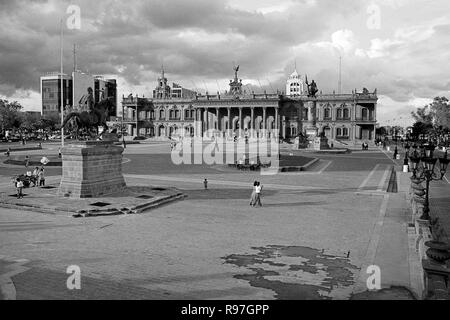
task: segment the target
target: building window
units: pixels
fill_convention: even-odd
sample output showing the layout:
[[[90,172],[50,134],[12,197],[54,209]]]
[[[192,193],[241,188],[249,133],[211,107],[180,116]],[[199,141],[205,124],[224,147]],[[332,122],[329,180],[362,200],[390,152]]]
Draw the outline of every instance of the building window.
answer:
[[[341,128],[337,128],[336,131],[336,135],[337,137],[341,137],[342,136],[342,132]]]
[[[291,136],[296,136],[297,134],[297,129],[295,127],[291,127]]]
[[[338,109],[337,112],[337,119],[342,119],[342,109]]]
[[[368,120],[368,110],[367,108],[363,108],[362,111],[362,120]]]
[[[165,111],[162,109],[161,109],[159,114],[159,118],[162,119],[166,118],[165,117]]]
[[[324,113],[324,118],[326,119],[330,119],[331,117],[331,115],[330,108],[325,108]]]
[[[342,131],[342,136],[347,137],[349,136],[349,132],[348,128],[343,128]]]
[[[350,118],[349,117],[349,109],[347,108],[346,107],[343,111],[343,117],[346,119]]]

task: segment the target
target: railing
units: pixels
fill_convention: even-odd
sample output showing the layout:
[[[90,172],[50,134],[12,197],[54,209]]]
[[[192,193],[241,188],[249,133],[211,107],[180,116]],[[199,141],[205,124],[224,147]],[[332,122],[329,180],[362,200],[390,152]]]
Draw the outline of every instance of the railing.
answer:
[[[337,117],[336,119],[337,121],[341,121],[345,120],[348,121],[352,119],[349,117]]]
[[[361,122],[369,122],[376,121],[374,117],[365,117],[363,118],[361,117],[357,118],[354,120]]]

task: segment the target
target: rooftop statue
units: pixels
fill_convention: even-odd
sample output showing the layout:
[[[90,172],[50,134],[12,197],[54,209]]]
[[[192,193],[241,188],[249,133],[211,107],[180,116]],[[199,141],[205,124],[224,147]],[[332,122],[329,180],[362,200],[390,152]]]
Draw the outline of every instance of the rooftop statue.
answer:
[[[308,91],[308,97],[313,97],[315,98],[318,91],[317,85],[313,79],[310,85],[308,82],[307,76],[306,79],[306,83]]]

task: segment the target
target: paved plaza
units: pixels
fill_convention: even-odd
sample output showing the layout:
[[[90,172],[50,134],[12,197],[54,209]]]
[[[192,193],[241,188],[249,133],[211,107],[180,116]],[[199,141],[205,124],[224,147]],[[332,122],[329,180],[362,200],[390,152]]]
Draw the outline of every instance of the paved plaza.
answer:
[[[399,193],[385,193],[391,167],[399,168],[390,155],[375,148],[368,151],[337,155],[305,155],[298,151],[282,151],[319,159],[308,171],[267,175],[220,166],[192,165],[176,166],[171,163],[168,143],[156,142],[151,144],[129,145],[124,152],[123,171],[128,185],[174,187],[186,194],[185,198],[140,214],[78,218],[62,213],[48,214],[4,208],[0,208],[0,279],[4,298],[29,299],[351,299],[366,291],[367,267],[374,264],[380,267],[382,289],[398,288],[385,296],[408,300],[417,297],[414,256],[410,253],[407,228],[411,218],[406,197],[409,174],[398,173]],[[68,266],[79,265],[81,272],[81,290],[67,290]],[[262,181],[262,208],[248,206],[253,180]],[[0,185],[7,186],[12,175],[25,169],[17,166],[2,165],[0,169]],[[38,151],[27,151],[27,154],[52,154],[58,151],[58,145],[49,145]],[[49,168],[47,174],[50,180],[58,180],[61,168]],[[206,191],[202,185],[205,178],[210,182]]]

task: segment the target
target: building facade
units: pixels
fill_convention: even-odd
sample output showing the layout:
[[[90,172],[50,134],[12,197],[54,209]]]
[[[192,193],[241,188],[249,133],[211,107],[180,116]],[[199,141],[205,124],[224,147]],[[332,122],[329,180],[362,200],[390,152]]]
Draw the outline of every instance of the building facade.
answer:
[[[41,93],[42,105],[41,113],[43,117],[58,116],[61,111],[61,78],[63,82],[63,94],[64,110],[66,110],[67,106],[71,106],[73,103],[73,95],[72,97],[73,84],[72,77],[66,74],[62,75],[62,77],[60,73],[49,73],[46,75],[41,77],[40,80]]]
[[[117,85],[115,79],[106,79],[101,76],[94,76],[77,71],[69,75],[65,74],[62,76],[58,73],[50,73],[40,78],[41,89],[42,107],[41,112],[42,116],[47,117],[54,115],[59,116],[61,111],[61,78],[63,78],[64,104],[64,112],[76,107],[81,97],[87,92],[87,88],[90,87],[94,90],[94,102],[98,102],[107,98],[114,102],[115,106],[114,111],[110,116],[117,116]]]
[[[236,67],[234,80],[230,80],[230,89],[226,94],[206,95],[195,94],[195,96],[182,98],[170,95],[172,89],[167,87],[167,81],[163,72],[158,81],[158,86],[153,92],[153,99],[140,98],[131,96],[123,98],[124,120],[128,125],[128,134],[133,135],[143,135],[164,138],[182,135],[198,136],[211,135],[224,137],[277,138],[291,141],[301,134],[308,135],[308,128],[314,127],[318,135],[324,133],[330,141],[345,144],[356,144],[364,142],[373,142],[375,138],[377,95],[376,90],[371,94],[366,88],[361,92],[354,91],[350,94],[319,94],[315,97],[308,97],[306,85],[296,71],[288,78],[286,86],[295,90],[285,94],[259,94],[242,92],[242,80],[236,75],[240,67]]]

